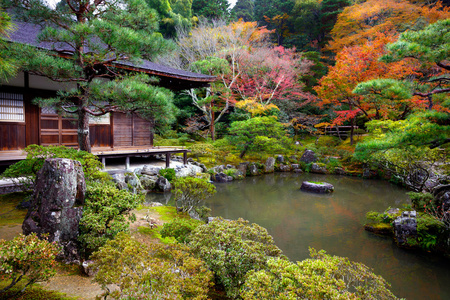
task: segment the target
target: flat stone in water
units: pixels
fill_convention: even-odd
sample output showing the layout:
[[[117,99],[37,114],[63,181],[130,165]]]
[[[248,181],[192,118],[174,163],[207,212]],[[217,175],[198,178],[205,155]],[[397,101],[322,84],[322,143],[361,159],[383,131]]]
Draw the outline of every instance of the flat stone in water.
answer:
[[[303,181],[300,190],[315,193],[320,193],[324,194],[326,193],[330,193],[334,191],[334,187],[332,184],[324,182],[317,182]]]

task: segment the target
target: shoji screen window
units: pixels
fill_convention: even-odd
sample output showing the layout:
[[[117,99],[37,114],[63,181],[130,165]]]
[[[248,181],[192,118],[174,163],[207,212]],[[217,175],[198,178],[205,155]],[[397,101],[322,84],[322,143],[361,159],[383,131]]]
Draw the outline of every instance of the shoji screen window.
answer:
[[[23,94],[15,93],[10,93],[0,92],[0,122],[25,122],[24,107]]]

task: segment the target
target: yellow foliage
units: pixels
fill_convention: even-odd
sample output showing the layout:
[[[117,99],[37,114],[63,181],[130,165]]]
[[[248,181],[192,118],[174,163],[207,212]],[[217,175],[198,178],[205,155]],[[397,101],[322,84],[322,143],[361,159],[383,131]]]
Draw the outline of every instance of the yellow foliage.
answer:
[[[267,104],[261,104],[260,102],[253,98],[248,98],[248,99],[240,101],[237,102],[235,106],[238,108],[245,110],[250,113],[252,117],[257,116],[261,116],[266,114],[273,110],[279,110],[279,108],[275,105],[271,103]]]

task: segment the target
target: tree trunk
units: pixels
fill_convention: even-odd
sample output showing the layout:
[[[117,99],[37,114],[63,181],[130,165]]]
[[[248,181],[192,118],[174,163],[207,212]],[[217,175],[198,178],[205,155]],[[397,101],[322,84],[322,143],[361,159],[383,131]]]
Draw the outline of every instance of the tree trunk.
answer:
[[[354,116],[351,120],[351,124],[350,137],[350,145],[353,145],[354,128],[355,119]]]
[[[211,107],[211,118],[210,129],[211,137],[212,141],[215,141],[215,113],[212,109],[212,104]]]
[[[84,106],[80,106],[78,112],[78,141],[79,149],[84,151],[91,152],[91,148],[89,130],[89,115],[84,108]]]
[[[239,157],[241,160],[244,156],[249,147],[250,144],[246,144],[245,147],[241,153],[240,153]]]

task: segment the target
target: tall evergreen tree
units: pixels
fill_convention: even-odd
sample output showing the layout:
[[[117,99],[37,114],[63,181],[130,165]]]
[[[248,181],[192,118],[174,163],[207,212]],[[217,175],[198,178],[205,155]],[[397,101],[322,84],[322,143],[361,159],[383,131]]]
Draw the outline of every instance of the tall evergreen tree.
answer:
[[[254,0],[254,9],[255,21],[257,21],[259,25],[268,25],[264,17],[273,18],[277,16],[285,14],[290,14],[295,4],[294,0]]]
[[[55,9],[49,8],[44,0],[15,0],[14,6],[18,17],[44,26],[38,38],[42,42],[51,43],[56,51],[45,51],[29,46],[13,44],[11,50],[21,62],[21,69],[30,73],[46,77],[57,82],[75,83],[77,88],[64,92],[60,91],[57,96],[49,99],[41,99],[40,105],[52,106],[67,114],[78,116],[78,143],[81,150],[90,151],[89,126],[90,116],[99,116],[116,111],[134,111],[160,125],[170,122],[173,117],[172,93],[164,89],[150,85],[148,76],[125,73],[114,67],[116,63],[128,64],[132,63],[139,64],[139,59],[150,59],[153,54],[163,51],[170,45],[158,32],[158,17],[156,11],[152,9],[142,0],[64,0],[63,4],[57,5]]]
[[[229,8],[229,4],[227,0],[193,0],[192,5],[192,10],[194,15],[198,16],[202,16],[209,19],[229,19],[230,15]]]
[[[237,19],[241,19],[241,18],[246,22],[253,21],[254,19],[254,5],[253,0],[238,0],[235,5],[231,11],[232,15]]]
[[[16,73],[17,68],[12,58],[7,56],[5,52],[6,42],[1,37],[7,37],[9,32],[13,29],[12,22],[11,24],[11,19],[7,13],[1,10],[0,11],[0,80],[6,80],[11,77]]]
[[[349,0],[323,0],[321,3],[320,31],[322,36],[320,40],[320,44],[323,48],[326,44],[331,38],[330,34],[337,20],[339,14],[343,11],[345,7],[346,7],[352,4]]]

